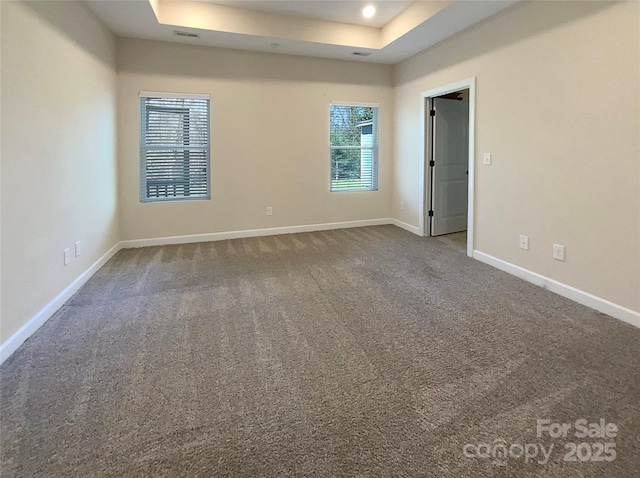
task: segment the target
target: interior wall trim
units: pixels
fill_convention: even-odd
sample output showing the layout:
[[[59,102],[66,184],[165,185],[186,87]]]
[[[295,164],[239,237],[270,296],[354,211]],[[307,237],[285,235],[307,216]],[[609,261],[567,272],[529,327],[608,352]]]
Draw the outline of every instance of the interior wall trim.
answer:
[[[628,323],[636,327],[640,328],[640,313],[614,303],[602,298],[521,267],[476,250],[474,250],[473,257],[478,260],[510,274],[576,302],[620,320]]]

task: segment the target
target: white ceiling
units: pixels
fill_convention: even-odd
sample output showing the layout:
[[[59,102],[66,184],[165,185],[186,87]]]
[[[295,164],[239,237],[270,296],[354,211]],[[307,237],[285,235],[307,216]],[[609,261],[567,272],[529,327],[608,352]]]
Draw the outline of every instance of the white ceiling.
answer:
[[[204,46],[379,63],[394,64],[514,4],[520,0],[477,0],[401,1],[389,0],[351,1],[285,0],[281,1],[231,0],[84,0],[94,12],[117,36],[193,44]],[[368,4],[374,4],[378,11],[374,22],[368,23],[361,15],[361,9]],[[199,38],[185,38],[176,36],[175,31],[194,33]],[[354,52],[369,53],[369,56],[354,56]]]
[[[382,27],[411,5],[414,1],[388,0],[377,0],[373,1],[359,0],[285,0],[275,1],[267,0],[200,0],[234,7],[279,13],[284,14],[365,26]],[[376,15],[372,18],[365,18],[362,14],[362,9],[369,4],[376,6]]]

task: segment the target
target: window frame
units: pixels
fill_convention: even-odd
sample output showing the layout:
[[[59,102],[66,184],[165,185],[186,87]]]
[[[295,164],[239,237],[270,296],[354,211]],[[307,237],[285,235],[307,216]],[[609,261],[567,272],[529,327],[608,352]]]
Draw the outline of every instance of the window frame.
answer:
[[[202,201],[211,199],[211,113],[210,95],[206,94],[174,93],[166,92],[144,91],[140,91],[139,96],[139,192],[140,202],[145,203],[173,202],[188,201]],[[206,195],[192,196],[179,196],[149,197],[147,193],[147,161],[145,153],[149,150],[144,141],[148,123],[148,114],[149,110],[144,103],[147,98],[162,99],[182,99],[205,100],[207,121],[206,123],[207,143],[205,151],[206,165]],[[178,149],[188,149],[188,145],[183,148],[172,146],[170,147]],[[180,112],[176,109],[176,114]]]
[[[329,137],[329,193],[352,192],[375,192],[379,190],[379,179],[378,175],[379,165],[380,109],[380,103],[344,101],[331,101],[329,107],[329,118],[328,123],[329,129],[328,133]],[[371,147],[372,155],[372,188],[363,188],[333,189],[332,160],[332,151],[335,149],[360,149],[360,151],[369,148],[352,146],[350,147],[336,147],[331,144],[331,111],[333,106],[340,107],[354,107],[375,108],[374,119],[372,123],[372,135],[375,140]]]

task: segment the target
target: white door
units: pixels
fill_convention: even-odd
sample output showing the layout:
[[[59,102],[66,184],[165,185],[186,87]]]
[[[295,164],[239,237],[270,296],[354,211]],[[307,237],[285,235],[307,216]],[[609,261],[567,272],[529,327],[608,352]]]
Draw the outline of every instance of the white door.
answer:
[[[468,99],[461,100],[434,98],[433,102],[435,111],[433,126],[433,162],[431,168],[431,208],[433,212],[431,218],[431,235],[434,236],[467,230],[468,184],[468,142],[469,108]]]

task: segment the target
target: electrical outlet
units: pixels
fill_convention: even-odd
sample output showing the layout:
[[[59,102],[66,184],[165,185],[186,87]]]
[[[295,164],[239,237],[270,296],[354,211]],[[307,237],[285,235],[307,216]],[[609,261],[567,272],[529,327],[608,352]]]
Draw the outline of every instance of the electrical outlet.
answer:
[[[64,251],[64,265],[67,266],[70,262],[71,258],[70,253],[70,249],[68,248],[67,247]]]
[[[528,250],[529,248],[529,240],[528,236],[524,235],[520,235],[519,238],[519,247],[524,250]]]
[[[81,252],[81,250],[80,241],[76,241],[75,244],[75,255],[76,257],[80,256]]]
[[[483,158],[483,164],[486,165],[491,165],[492,163],[492,154],[490,153],[484,153]]]
[[[565,259],[565,248],[563,245],[555,244],[553,246],[553,258],[556,260],[560,261],[564,261]]]
[[[403,201],[401,202],[400,203],[400,210],[404,210],[405,206]]]
[[[272,216],[273,212],[273,211],[272,207],[268,206],[270,207],[266,207],[266,215],[268,216]]]

